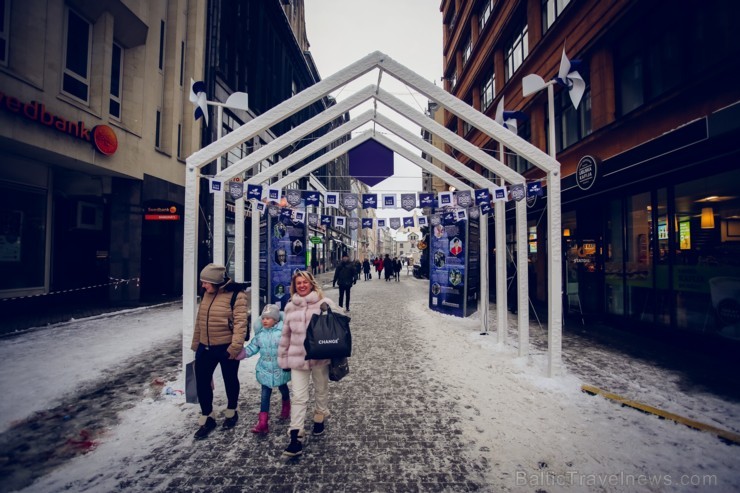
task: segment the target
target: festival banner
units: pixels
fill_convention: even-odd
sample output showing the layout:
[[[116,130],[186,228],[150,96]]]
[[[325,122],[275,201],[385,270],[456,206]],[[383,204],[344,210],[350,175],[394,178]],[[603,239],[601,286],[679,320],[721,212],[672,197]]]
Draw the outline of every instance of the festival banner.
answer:
[[[500,186],[493,189],[492,190],[493,201],[496,202],[504,201],[505,202],[508,200],[506,187],[505,187]]]
[[[490,203],[484,203],[480,205],[480,213],[485,215],[491,213],[492,209]]]
[[[439,192],[438,197],[438,207],[449,207],[453,205],[453,192]]]
[[[540,181],[535,181],[537,182],[532,182],[527,184],[527,197],[537,196],[538,197],[543,197],[543,192],[542,185]]]
[[[328,215],[321,215],[321,219],[320,221],[322,226],[331,226],[332,222],[332,216]]]
[[[288,204],[294,207],[299,206],[302,200],[301,191],[297,189],[288,189],[285,194]]]
[[[362,221],[362,229],[372,229],[373,225],[373,221],[372,218],[363,218]]]
[[[209,179],[210,184],[209,189],[210,193],[221,192],[223,186],[223,182],[214,178],[210,178],[212,179]]]
[[[386,220],[384,219],[377,219],[377,224],[378,228],[382,228],[386,227]]]
[[[401,196],[401,208],[409,212],[416,208],[416,193],[402,193]]]
[[[447,211],[442,214],[442,224],[446,226],[447,225],[451,225],[455,223],[456,221],[456,217],[454,211]]]
[[[365,209],[371,209],[369,208],[376,209],[377,207],[377,194],[362,194],[362,208]]]
[[[383,204],[383,208],[396,208],[396,195],[394,194],[383,194],[382,196]]]
[[[320,202],[320,197],[318,191],[303,191],[302,196],[306,206],[319,206]]]
[[[347,221],[347,225],[350,230],[356,230],[359,228],[360,224],[360,219],[356,217],[349,217]]]
[[[467,209],[459,209],[455,211],[455,219],[456,221],[460,221],[467,220],[468,218]]]
[[[470,191],[465,190],[463,191],[458,191],[454,194],[456,194],[456,201],[458,206],[465,208],[470,207],[473,203],[473,197]]]
[[[280,208],[277,206],[273,204],[269,204],[267,207],[268,215],[273,218],[277,218],[280,214]]]
[[[267,200],[270,201],[275,202],[279,202],[281,197],[282,190],[279,188],[271,186],[267,188]]]
[[[433,193],[418,193],[419,207],[422,208],[430,207],[434,207],[434,201],[435,201]]]
[[[516,184],[510,186],[509,190],[512,200],[519,201],[523,200],[526,196],[526,192],[524,184]]]
[[[490,194],[488,190],[488,189],[483,188],[485,189],[479,189],[475,190],[475,201],[476,205],[480,205],[486,203],[490,203]]]
[[[292,220],[292,216],[293,210],[289,208],[281,208],[280,211],[280,215],[281,219],[285,222],[288,222]]]
[[[357,208],[359,203],[358,196],[355,194],[346,193],[342,195],[342,204],[346,210],[351,211]]]
[[[305,223],[305,212],[301,211],[294,211],[293,220],[294,221],[298,223]]]
[[[403,226],[406,228],[413,228],[414,226],[414,218],[412,217],[404,217],[403,220]]]
[[[342,216],[335,216],[334,219],[334,227],[340,228],[344,228],[346,223],[346,218]]]
[[[247,199],[252,199],[261,200],[262,192],[262,185],[257,185],[247,184]]]
[[[319,223],[319,214],[315,213],[308,213],[307,215],[307,219],[308,225],[313,227],[317,227]]]
[[[241,198],[244,194],[243,183],[239,182],[230,181],[229,184],[229,193],[233,201],[235,201]]]
[[[328,207],[333,207],[338,208],[339,204],[339,193],[337,192],[326,192],[324,193],[325,197],[325,205]]]
[[[400,218],[396,217],[394,218],[390,218],[389,220],[389,224],[390,228],[395,229],[399,229],[401,226],[401,222]]]
[[[418,219],[418,223],[419,227],[423,227],[428,225],[428,222],[426,217],[424,216],[419,216]]]

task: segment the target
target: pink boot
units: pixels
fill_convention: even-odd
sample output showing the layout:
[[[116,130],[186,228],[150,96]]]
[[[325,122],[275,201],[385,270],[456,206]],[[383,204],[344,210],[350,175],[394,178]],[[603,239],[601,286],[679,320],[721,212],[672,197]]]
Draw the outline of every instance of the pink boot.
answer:
[[[268,421],[269,416],[268,412],[260,412],[259,415],[258,422],[251,431],[252,433],[266,434],[269,432]]]
[[[280,415],[280,419],[285,420],[286,420],[290,419],[290,415],[291,405],[290,400],[283,400],[282,403],[282,409]]]
[[[283,408],[280,412],[280,419],[290,419],[290,401],[283,401]]]

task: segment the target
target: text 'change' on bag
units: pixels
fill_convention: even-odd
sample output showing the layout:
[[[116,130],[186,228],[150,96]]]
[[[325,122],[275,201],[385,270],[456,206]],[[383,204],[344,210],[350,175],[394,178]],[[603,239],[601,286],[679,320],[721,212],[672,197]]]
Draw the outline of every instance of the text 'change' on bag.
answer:
[[[339,358],[351,356],[352,342],[349,324],[350,318],[344,315],[333,312],[329,306],[323,303],[321,314],[314,314],[309,323],[304,344],[306,351],[306,360]]]

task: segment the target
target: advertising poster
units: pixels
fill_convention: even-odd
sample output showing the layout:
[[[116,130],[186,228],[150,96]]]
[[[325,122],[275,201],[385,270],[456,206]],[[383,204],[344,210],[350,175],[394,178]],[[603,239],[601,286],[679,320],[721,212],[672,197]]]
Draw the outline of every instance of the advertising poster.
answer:
[[[270,218],[267,226],[269,241],[267,260],[269,265],[268,303],[277,304],[282,311],[290,296],[290,283],[294,270],[306,270],[306,229],[304,223],[293,219],[281,216],[276,218]]]
[[[479,220],[471,220],[468,221],[468,233],[467,237],[468,241],[467,264],[467,274],[466,296],[465,317],[469,316],[477,310],[480,290],[480,235]]]
[[[439,223],[433,227],[430,244],[430,286],[429,305],[431,309],[438,312],[461,317],[465,316],[466,261],[468,245],[467,238],[467,221],[457,221],[450,224]]]

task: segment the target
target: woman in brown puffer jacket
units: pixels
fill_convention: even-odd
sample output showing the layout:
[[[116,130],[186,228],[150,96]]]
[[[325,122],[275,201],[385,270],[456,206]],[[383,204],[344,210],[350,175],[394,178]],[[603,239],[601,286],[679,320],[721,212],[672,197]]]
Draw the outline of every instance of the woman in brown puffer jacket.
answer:
[[[191,349],[195,351],[195,369],[198,400],[201,408],[200,427],[195,434],[195,439],[204,439],[217,427],[213,410],[213,390],[211,383],[216,366],[220,365],[228,401],[223,428],[228,429],[234,427],[238,419],[237,404],[240,387],[238,377],[239,362],[236,358],[242,350],[247,332],[248,306],[248,297],[244,290],[244,285],[232,282],[227,276],[225,267],[217,264],[209,264],[201,271],[200,278],[204,292],[196,318]],[[234,293],[237,293],[232,310],[231,304]]]

